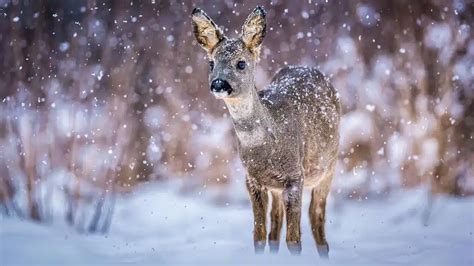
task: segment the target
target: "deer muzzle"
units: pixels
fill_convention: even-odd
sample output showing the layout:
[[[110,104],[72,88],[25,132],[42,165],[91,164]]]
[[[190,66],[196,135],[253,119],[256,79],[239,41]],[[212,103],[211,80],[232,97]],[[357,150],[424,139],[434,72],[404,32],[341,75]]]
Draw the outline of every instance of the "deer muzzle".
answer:
[[[229,96],[232,92],[233,90],[229,83],[225,80],[220,79],[216,79],[212,81],[210,89],[216,96]]]

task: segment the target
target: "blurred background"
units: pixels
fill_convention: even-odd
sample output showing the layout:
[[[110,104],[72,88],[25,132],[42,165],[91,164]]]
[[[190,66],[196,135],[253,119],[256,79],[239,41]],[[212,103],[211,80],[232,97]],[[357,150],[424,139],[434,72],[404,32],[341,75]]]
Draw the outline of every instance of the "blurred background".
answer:
[[[212,98],[207,80],[208,64],[205,52],[198,46],[192,33],[190,14],[194,7],[202,7],[230,37],[237,37],[244,19],[256,5],[263,5],[267,11],[267,32],[256,74],[257,87],[263,89],[278,69],[287,65],[306,65],[318,67],[340,92],[342,105],[340,157],[331,195],[335,202],[384,198],[396,191],[425,186],[431,195],[469,196],[474,194],[474,40],[473,36],[474,6],[471,0],[323,1],[251,1],[73,0],[0,0],[0,213],[48,223],[55,219],[63,220],[81,232],[108,232],[114,216],[116,197],[132,193],[137,186],[179,184],[180,193],[212,194],[212,201],[221,206],[233,200],[233,185],[243,187],[244,172],[237,154],[232,123],[223,102]]]

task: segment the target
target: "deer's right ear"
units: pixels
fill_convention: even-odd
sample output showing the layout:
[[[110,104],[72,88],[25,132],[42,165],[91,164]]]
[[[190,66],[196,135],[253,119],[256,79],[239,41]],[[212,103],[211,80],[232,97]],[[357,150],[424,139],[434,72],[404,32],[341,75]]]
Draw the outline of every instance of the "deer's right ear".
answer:
[[[200,9],[199,8],[195,8],[192,13],[193,31],[197,41],[210,55],[217,44],[225,38],[224,34],[217,25],[213,22],[211,18]]]

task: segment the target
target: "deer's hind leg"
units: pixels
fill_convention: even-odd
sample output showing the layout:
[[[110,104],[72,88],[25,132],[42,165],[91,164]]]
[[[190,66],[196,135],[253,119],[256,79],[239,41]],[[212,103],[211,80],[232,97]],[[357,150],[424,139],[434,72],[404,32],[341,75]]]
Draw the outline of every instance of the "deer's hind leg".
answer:
[[[330,171],[330,176],[326,176],[324,181],[316,187],[312,189],[312,193],[311,201],[309,209],[309,214],[312,232],[317,248],[320,257],[328,257],[329,248],[327,241],[326,242],[325,227],[326,201],[329,193],[333,170]]]
[[[268,200],[268,195],[267,190],[263,187],[254,182],[251,178],[247,178],[246,183],[249,194],[251,200],[254,217],[254,248],[256,253],[263,253],[266,243],[266,219]]]
[[[302,182],[303,178],[297,177],[294,182],[287,184],[283,191],[282,196],[285,208],[287,233],[286,238],[287,247],[292,254],[301,254],[301,231],[300,226],[301,220],[302,186]]]
[[[284,205],[282,199],[281,193],[279,192],[272,191],[272,207],[270,215],[271,219],[271,228],[270,232],[268,236],[270,251],[274,253],[278,252],[282,226],[283,222],[284,210]]]

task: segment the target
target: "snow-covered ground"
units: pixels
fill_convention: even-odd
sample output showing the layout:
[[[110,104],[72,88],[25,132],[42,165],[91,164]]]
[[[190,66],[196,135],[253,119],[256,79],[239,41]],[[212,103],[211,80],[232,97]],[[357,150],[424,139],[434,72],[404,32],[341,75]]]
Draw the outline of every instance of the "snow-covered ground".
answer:
[[[277,264],[314,264],[325,265],[356,264],[360,265],[375,264],[442,265],[474,265],[474,198],[459,199],[437,196],[432,208],[428,226],[423,225],[422,218],[426,203],[426,192],[422,189],[394,193],[387,198],[362,201],[345,201],[337,204],[331,199],[328,206],[327,235],[330,246],[330,261],[323,261],[318,257],[310,231],[305,210],[303,217],[303,251],[301,256],[293,256],[287,251],[283,235],[279,254],[269,254],[267,246],[266,254],[254,256],[252,238],[252,214],[248,202],[239,200],[218,206],[203,196],[182,195],[174,185],[159,183],[140,188],[132,195],[123,196],[118,199],[111,231],[106,235],[82,235],[60,222],[56,222],[54,226],[38,224],[9,217],[0,217],[0,265],[23,264],[43,265],[60,264],[84,264],[129,263],[166,265],[171,264],[209,265],[236,264],[256,264],[260,265]],[[243,195],[243,186],[231,186],[232,193]],[[308,204],[308,195],[305,195],[305,209]]]

